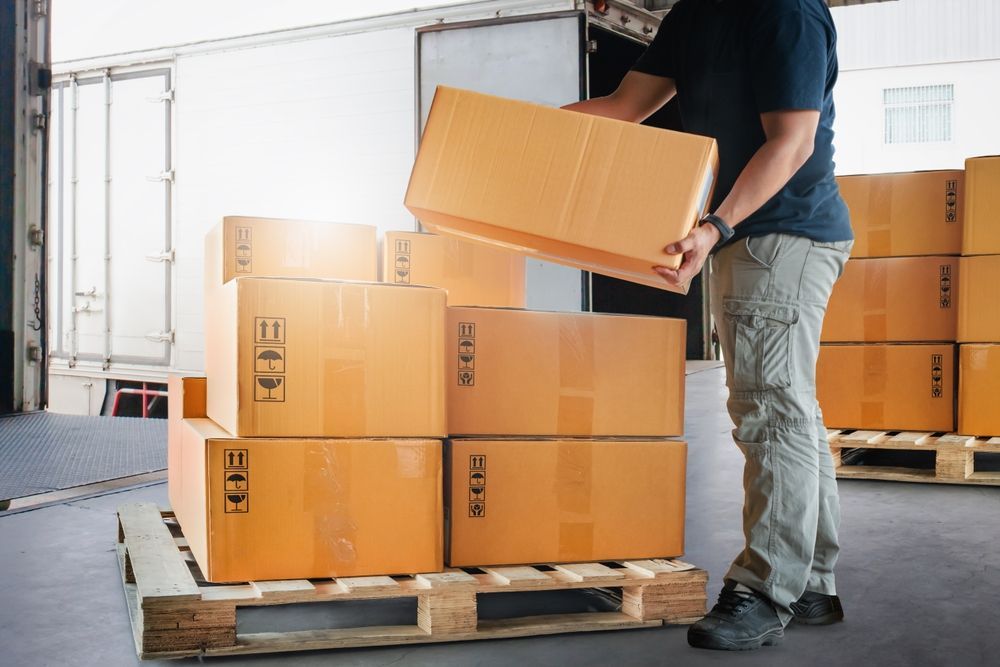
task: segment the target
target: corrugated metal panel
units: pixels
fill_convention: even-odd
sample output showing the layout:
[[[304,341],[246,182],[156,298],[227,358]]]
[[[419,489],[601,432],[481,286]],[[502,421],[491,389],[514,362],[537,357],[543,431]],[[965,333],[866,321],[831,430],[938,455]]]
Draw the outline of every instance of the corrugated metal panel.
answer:
[[[995,0],[901,0],[893,2],[838,8],[831,10],[838,29],[838,54],[841,71],[949,62],[1000,59],[1000,3]]]

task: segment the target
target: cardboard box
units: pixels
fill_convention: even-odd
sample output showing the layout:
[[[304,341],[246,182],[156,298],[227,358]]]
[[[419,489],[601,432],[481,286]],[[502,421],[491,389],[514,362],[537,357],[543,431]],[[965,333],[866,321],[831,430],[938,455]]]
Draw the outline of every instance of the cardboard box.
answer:
[[[955,344],[903,344],[847,345],[823,344],[820,348],[817,369],[817,395],[827,428],[952,432],[955,425]]]
[[[179,461],[184,418],[206,418],[206,382],[204,377],[186,377],[173,373],[168,376],[167,464],[168,488],[176,484],[174,476],[179,470]]]
[[[935,256],[868,259],[849,259],[843,274],[834,286],[824,319],[821,340],[825,342],[869,342],[954,341],[956,336],[958,306],[956,298],[960,283],[959,258]]]
[[[958,290],[958,317],[957,338],[959,342],[967,342],[1000,343],[1000,264],[1000,254],[971,257],[961,257],[959,265],[963,278]]]
[[[988,344],[960,345],[960,360],[958,406],[958,432],[967,435],[994,437],[1000,435],[1000,410],[997,399],[1000,394],[1000,345]]]
[[[533,440],[457,440],[447,444],[448,561],[451,566],[472,566],[594,561],[681,556],[684,548],[686,443],[677,441]]]
[[[233,435],[292,437],[444,437],[446,430],[444,406],[445,292],[441,289],[332,281],[261,278],[239,278],[206,293],[206,340],[207,414]]]
[[[185,419],[182,425],[182,448],[171,477],[169,498],[189,545],[206,579],[213,582],[402,574],[440,571],[443,565],[443,529],[442,452],[439,440],[398,440],[253,438],[234,438],[208,419]]]
[[[525,304],[525,261],[523,256],[494,246],[466,241],[456,238],[423,233],[387,232],[384,239],[382,274],[382,282],[407,285],[423,285],[443,288],[448,292],[447,300],[450,305],[473,305],[523,308]]]
[[[210,231],[206,238],[205,261],[207,287],[218,286],[237,277],[259,276],[264,277],[313,278],[377,281],[377,256],[376,227],[365,225],[283,219],[227,216]]]
[[[678,319],[584,313],[565,313],[451,306],[448,310],[446,362],[448,429],[451,435],[671,436],[684,433],[684,377],[686,322]]]
[[[837,178],[841,194],[849,209],[855,240],[852,257],[883,257],[960,254],[962,242],[964,172],[960,170],[845,176]]]
[[[677,267],[681,257],[663,253],[666,244],[683,238],[707,210],[717,169],[717,148],[714,139],[439,86],[427,121],[405,199],[407,208],[430,230],[487,241],[537,257],[663,289],[668,285],[650,268],[655,265]]]
[[[965,219],[961,251],[963,255],[1000,254],[1000,156],[970,158],[966,162]]]

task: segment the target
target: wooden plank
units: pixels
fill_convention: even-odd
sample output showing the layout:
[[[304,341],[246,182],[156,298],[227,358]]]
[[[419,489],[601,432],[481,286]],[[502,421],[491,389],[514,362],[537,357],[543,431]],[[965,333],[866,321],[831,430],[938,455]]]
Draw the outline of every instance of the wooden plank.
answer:
[[[435,635],[462,634],[476,631],[477,625],[478,610],[476,593],[472,591],[458,591],[440,595],[432,594],[418,596],[417,613],[417,624],[423,631]]]
[[[651,559],[653,560],[621,561],[625,567],[637,572],[646,577],[657,578],[662,578],[670,575],[674,573],[696,569],[694,566],[679,560],[659,559]]]
[[[277,581],[254,581],[250,582],[251,587],[255,590],[259,598],[269,601],[301,601],[311,598],[315,592],[315,588],[312,583],[307,580],[279,580]]]
[[[916,447],[931,444],[936,440],[932,433],[924,432],[915,432],[903,431],[889,438],[886,442],[891,445],[910,445]]]
[[[516,567],[505,567],[483,568],[483,570],[493,578],[496,582],[504,585],[527,586],[532,586],[547,585],[552,583],[552,579],[546,574],[533,567],[527,566],[518,566]]]
[[[916,481],[921,482],[934,481],[935,475],[934,470],[925,470],[879,466],[842,466],[837,469],[837,478],[888,480],[889,481]]]
[[[364,595],[365,594],[396,592],[401,590],[399,585],[392,577],[386,576],[368,576],[364,577],[352,577],[338,578],[337,583],[348,593]]]
[[[859,430],[849,434],[843,434],[838,437],[838,445],[842,447],[862,447],[875,445],[887,441],[890,437],[887,432],[881,431],[869,431]]]
[[[186,564],[182,559],[172,536],[164,524],[158,507],[151,503],[133,503],[119,507],[118,514],[124,535],[124,542],[132,572],[135,576],[140,605],[144,607],[150,602],[161,601],[200,600],[200,591]]]
[[[936,450],[936,475],[939,479],[953,481],[964,481],[973,471],[973,452],[962,445],[962,448],[950,447],[941,447]]]
[[[439,573],[426,573],[415,575],[415,579],[424,587],[437,590],[462,588],[475,586],[478,582],[473,576],[461,570],[449,570]]]
[[[571,580],[583,582],[592,582],[596,580],[612,580],[625,578],[625,574],[607,567],[600,563],[579,563],[577,564],[554,565],[555,569],[567,575]]]
[[[939,447],[964,447],[975,442],[975,438],[971,436],[958,435],[954,434],[946,434],[938,438],[935,444]]]

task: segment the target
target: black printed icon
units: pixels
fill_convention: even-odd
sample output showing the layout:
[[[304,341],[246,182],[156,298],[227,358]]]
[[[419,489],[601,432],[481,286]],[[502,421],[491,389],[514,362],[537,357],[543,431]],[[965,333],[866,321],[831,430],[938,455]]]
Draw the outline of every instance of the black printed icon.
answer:
[[[945,219],[947,223],[953,223],[957,221],[957,202],[958,198],[957,189],[957,180],[948,180],[946,183],[946,208]]]
[[[470,455],[470,470],[485,470],[486,462],[485,455],[475,454]]]
[[[395,242],[395,252],[398,253],[409,254],[411,251],[411,242],[407,240],[397,239]]]
[[[481,501],[485,500],[485,486],[470,486],[469,491],[469,501]]]
[[[473,353],[475,350],[475,340],[468,338],[461,338],[458,345],[460,353]]]
[[[251,247],[249,244],[241,243],[236,246],[236,253],[237,257],[249,257],[251,254]]]
[[[225,513],[247,513],[249,508],[249,501],[247,493],[227,493],[225,495]]]
[[[257,317],[255,320],[255,342],[260,343],[271,343],[284,344],[286,335],[285,324],[285,318],[275,318]]]
[[[395,266],[398,268],[402,268],[404,269],[410,267],[410,259],[408,255],[397,255],[395,259]]]
[[[469,509],[469,516],[475,518],[480,518],[485,516],[485,502],[470,502]]]
[[[931,398],[943,398],[943,355],[936,354],[931,356]]]
[[[410,284],[410,271],[407,269],[403,269],[397,268],[395,271],[395,283],[400,284]]]
[[[463,323],[459,323],[459,336],[462,338],[475,338],[475,323],[461,322]]]
[[[939,298],[939,307],[944,308],[950,308],[952,301],[951,265],[941,265],[939,268],[940,277],[939,282],[940,293]]]
[[[250,273],[252,270],[252,248],[251,229],[248,227],[236,227],[236,234],[235,259],[237,273]]]
[[[285,373],[285,347],[271,347],[257,346],[255,349],[255,372],[260,373]]]
[[[248,477],[246,472],[233,472],[227,474],[225,480],[225,491],[240,491],[245,492],[248,488]]]
[[[458,358],[459,360],[459,369],[466,369],[470,370],[474,369],[475,355],[471,354],[460,354]]]
[[[470,486],[484,486],[486,482],[486,477],[485,472],[481,471],[472,471],[470,474]]]
[[[224,467],[228,470],[235,469],[242,470],[246,470],[248,466],[248,453],[246,449],[226,449],[224,452]]]
[[[252,229],[249,227],[236,227],[236,235],[237,241],[251,242]]]
[[[255,401],[264,402],[283,402],[285,399],[285,383],[283,377],[277,376],[255,375],[255,381],[254,385],[255,389]]]
[[[458,376],[458,386],[474,386],[474,371],[459,371]]]

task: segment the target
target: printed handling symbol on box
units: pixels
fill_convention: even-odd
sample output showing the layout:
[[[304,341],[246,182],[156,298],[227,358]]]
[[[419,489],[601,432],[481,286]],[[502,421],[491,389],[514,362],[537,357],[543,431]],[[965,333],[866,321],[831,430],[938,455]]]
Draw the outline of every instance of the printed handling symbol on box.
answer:
[[[285,387],[286,385],[284,376],[258,375],[254,375],[254,400],[257,402],[285,402]]]
[[[458,344],[458,348],[459,354],[475,354],[475,343],[474,339],[468,338],[460,338]]]
[[[409,254],[411,251],[411,243],[409,240],[401,239],[397,239],[395,242],[395,252],[398,254]]]
[[[240,472],[236,472],[226,471],[225,482],[224,487],[226,492],[246,492],[248,489],[248,474],[246,471]]]
[[[458,386],[475,386],[475,375],[474,371],[468,370],[463,370],[458,372]]]
[[[410,273],[409,269],[397,268],[394,270],[395,284],[410,284]]]
[[[486,475],[484,471],[470,471],[470,487],[474,486],[478,487],[485,486],[486,482]]]
[[[486,513],[486,507],[485,502],[470,502],[469,507],[469,516],[473,518],[480,518],[485,517]]]
[[[458,357],[459,364],[459,368],[463,370],[473,370],[475,367],[475,354],[459,354]]]
[[[469,491],[469,501],[485,501],[486,497],[485,490],[486,492],[485,486],[470,486]]]
[[[459,338],[475,338],[475,330],[476,326],[475,323],[465,322],[459,322]]]
[[[244,449],[224,449],[224,468],[227,470],[246,470],[248,467],[248,450]]]
[[[245,492],[239,493],[226,492],[224,509],[225,513],[247,513],[249,510],[249,494]]]
[[[285,344],[286,336],[285,318],[256,317],[254,327],[255,342],[266,344]]]
[[[255,372],[260,373],[273,374],[281,374],[285,373],[285,348],[282,346],[255,346]]]
[[[248,227],[236,227],[235,264],[236,264],[235,271],[238,273],[248,273],[252,272],[252,230]]]
[[[470,457],[470,470],[485,470],[486,462],[485,455],[479,454],[471,454]]]

